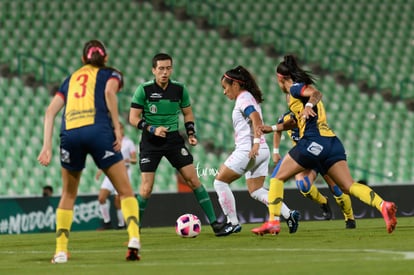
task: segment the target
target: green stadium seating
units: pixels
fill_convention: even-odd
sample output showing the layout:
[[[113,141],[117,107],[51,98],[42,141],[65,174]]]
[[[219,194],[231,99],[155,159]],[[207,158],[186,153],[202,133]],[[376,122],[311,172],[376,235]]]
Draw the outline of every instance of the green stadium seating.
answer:
[[[72,71],[80,65],[80,51],[85,39],[95,37],[104,41],[110,52],[110,64],[121,69],[125,76],[125,87],[120,96],[121,115],[126,119],[131,96],[138,84],[152,78],[150,59],[156,52],[165,51],[173,54],[175,67],[173,78],[186,83],[192,96],[200,144],[192,149],[195,159],[207,167],[218,166],[224,161],[233,146],[231,112],[234,102],[229,101],[222,93],[220,78],[225,71],[240,64],[253,71],[266,98],[262,106],[265,122],[272,123],[287,109],[282,93],[278,90],[274,74],[276,65],[282,57],[270,58],[259,48],[246,48],[237,40],[223,40],[215,30],[199,30],[194,21],[178,21],[171,12],[156,12],[149,2],[115,1],[66,2],[41,0],[35,2],[19,0],[0,2],[0,10],[7,11],[1,19],[0,37],[6,37],[0,56],[0,62],[8,62],[14,70],[18,68],[17,57],[20,53],[27,53]],[[291,51],[306,55],[307,61],[320,63],[325,69],[335,70],[342,69],[351,75],[355,73],[347,59],[336,58],[332,69],[329,56],[335,51],[374,67],[381,75],[381,87],[390,87],[396,95],[400,92],[397,84],[409,76],[412,69],[413,48],[410,43],[414,28],[410,19],[411,1],[397,0],[392,3],[367,3],[355,0],[348,1],[314,0],[309,1],[277,2],[258,0],[248,0],[241,3],[230,3],[224,0],[207,0],[198,8],[197,1],[170,1],[166,4],[174,3],[189,9],[189,14],[206,16],[210,21],[215,16],[208,8],[215,5],[227,6],[225,10],[232,10],[233,5],[240,5],[235,16],[220,12],[220,25],[235,27],[244,35],[262,34],[261,39],[255,37],[256,42],[275,45],[278,50]],[[385,103],[380,94],[368,95],[361,92],[356,84],[345,86],[338,84],[332,75],[319,78],[318,86],[324,94],[329,123],[345,144],[355,177],[366,177],[375,184],[411,181],[414,171],[410,164],[413,160],[410,122],[414,119],[403,103]],[[51,184],[58,192],[60,185],[59,157],[56,149],[52,166],[48,168],[39,167],[35,160],[41,147],[42,117],[50,98],[48,88],[26,88],[21,79],[16,77],[9,79],[0,77],[0,91],[7,91],[7,97],[0,97],[0,125],[3,129],[0,139],[3,155],[0,165],[16,177],[7,177],[0,191],[0,195],[28,195],[40,192],[42,184]],[[175,191],[175,170],[167,163],[161,162],[153,191]],[[92,161],[88,161],[80,189],[81,193],[96,193],[101,185],[94,181],[95,168]],[[357,80],[367,79],[373,85],[377,80],[368,67],[362,67],[355,76]],[[24,72],[34,71],[38,77],[42,73],[34,59],[24,59]],[[207,141],[225,149],[224,153],[217,155],[202,147]],[[67,75],[54,67],[51,78],[60,83]],[[137,190],[140,181],[138,167],[134,167],[132,186]],[[138,142],[139,131],[127,125],[126,133]],[[233,184],[233,188],[245,188],[244,178]],[[399,130],[388,127],[390,122],[398,124]],[[59,142],[57,130],[53,138],[55,146]],[[382,177],[390,171],[394,173],[392,179]],[[212,191],[212,178],[204,180]],[[15,115],[21,113],[21,106],[26,106],[22,117]],[[411,91],[404,91],[404,96],[409,96]],[[60,127],[60,116],[55,125]],[[374,8],[375,13],[365,12]],[[302,20],[296,20],[299,13]],[[315,16],[321,12],[325,16]],[[219,123],[218,127],[211,122]]]

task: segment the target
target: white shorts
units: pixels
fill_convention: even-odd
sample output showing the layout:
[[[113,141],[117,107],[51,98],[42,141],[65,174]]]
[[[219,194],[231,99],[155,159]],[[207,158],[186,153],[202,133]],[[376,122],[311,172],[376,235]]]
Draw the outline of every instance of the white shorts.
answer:
[[[113,185],[107,176],[106,175],[101,185],[101,189],[105,189],[109,191],[110,193],[114,195],[118,195],[118,194]],[[127,170],[127,171],[129,179],[131,179],[131,171],[128,167]]]
[[[245,174],[245,178],[248,179],[253,178],[257,178],[263,176],[268,176],[268,168],[270,157],[270,152],[268,147],[260,147],[258,154],[255,159],[250,159],[248,156],[250,151],[246,150],[237,150],[233,151],[231,155],[227,158],[224,164],[226,166],[237,173],[241,175]]]

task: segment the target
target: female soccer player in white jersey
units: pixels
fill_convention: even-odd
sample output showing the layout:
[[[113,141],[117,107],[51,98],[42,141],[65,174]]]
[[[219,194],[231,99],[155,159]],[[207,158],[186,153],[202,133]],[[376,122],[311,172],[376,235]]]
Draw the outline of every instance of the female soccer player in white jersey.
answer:
[[[242,66],[239,66],[226,72],[221,79],[221,83],[224,90],[224,94],[231,100],[235,100],[235,105],[232,113],[233,127],[235,131],[235,149],[220,168],[219,172],[214,181],[214,187],[217,193],[220,205],[224,213],[227,217],[227,221],[233,234],[241,231],[241,226],[238,220],[235,199],[233,194],[229,185],[243,175],[245,175],[247,187],[251,197],[261,202],[266,205],[268,204],[268,191],[263,187],[265,178],[268,174],[268,165],[270,157],[270,153],[269,148],[263,136],[256,135],[253,130],[258,126],[263,124],[262,113],[261,108],[259,104],[263,101],[262,93],[251,73]],[[300,215],[298,211],[292,211],[283,203],[282,213],[288,224],[290,233],[296,232]]]

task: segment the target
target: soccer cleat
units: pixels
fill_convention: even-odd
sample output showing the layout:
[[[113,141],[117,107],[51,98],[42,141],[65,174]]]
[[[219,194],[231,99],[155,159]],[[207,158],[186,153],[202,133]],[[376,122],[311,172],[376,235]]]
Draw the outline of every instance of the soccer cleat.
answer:
[[[100,231],[113,229],[111,222],[106,222],[108,223],[103,223],[101,227],[97,228],[97,231]]]
[[[253,229],[250,231],[257,235],[261,235],[268,234],[268,233],[274,235],[278,234],[280,231],[280,221],[276,220],[272,221],[265,222],[262,226]]]
[[[383,201],[381,209],[381,212],[385,221],[388,233],[392,233],[394,231],[397,224],[397,220],[395,215],[396,213],[397,208],[395,204],[396,203],[391,202]]]
[[[68,260],[68,253],[63,251],[59,251],[61,252],[56,253],[51,260],[51,263],[55,264],[66,263]]]
[[[220,223],[216,221],[212,223],[211,226],[215,234],[220,232],[222,229],[224,227],[228,224],[226,223]]]
[[[291,234],[296,232],[298,228],[299,224],[299,220],[301,215],[299,214],[301,213],[296,210],[292,210],[294,211],[290,211],[289,217],[286,221],[287,225],[289,229],[289,233],[291,233]]]
[[[232,233],[237,233],[241,232],[242,228],[243,227],[239,224],[235,225],[233,225],[233,229]]]
[[[227,223],[223,225],[219,229],[217,226],[217,229],[213,227],[214,232],[217,237],[230,235],[231,234],[240,232],[242,228],[240,224],[234,225],[230,223]]]
[[[138,239],[136,238],[131,238],[129,242],[128,243],[128,249],[126,255],[126,260],[129,261],[136,261],[140,260],[139,249],[140,251],[140,243]]]
[[[211,226],[213,230],[215,233],[219,231],[220,231],[220,229],[226,224],[224,223],[220,223],[216,221],[212,223]]]
[[[355,220],[351,219],[349,219],[345,221],[346,225],[345,228],[348,229],[354,229],[356,228],[356,224]]]
[[[323,212],[322,211],[322,216],[323,216],[325,220],[331,220],[332,218],[332,212],[330,207],[328,198],[325,196],[326,200],[327,198],[327,203],[320,206]]]

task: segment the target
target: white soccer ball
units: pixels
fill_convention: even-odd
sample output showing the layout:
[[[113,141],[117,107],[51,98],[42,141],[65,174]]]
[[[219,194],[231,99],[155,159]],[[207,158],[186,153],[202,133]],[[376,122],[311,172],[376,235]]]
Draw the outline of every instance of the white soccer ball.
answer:
[[[193,238],[199,235],[201,231],[201,223],[197,216],[192,214],[182,214],[176,221],[176,231],[177,235],[178,235],[185,238]]]

